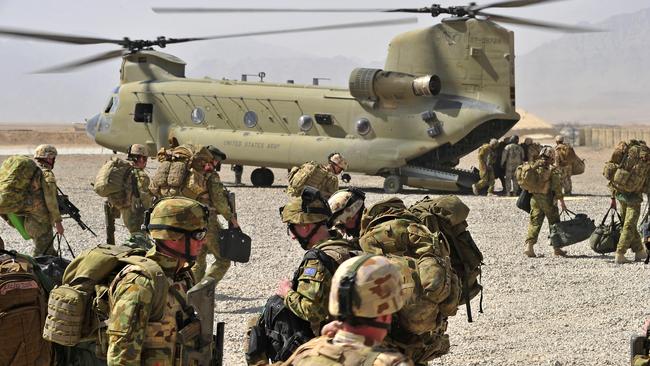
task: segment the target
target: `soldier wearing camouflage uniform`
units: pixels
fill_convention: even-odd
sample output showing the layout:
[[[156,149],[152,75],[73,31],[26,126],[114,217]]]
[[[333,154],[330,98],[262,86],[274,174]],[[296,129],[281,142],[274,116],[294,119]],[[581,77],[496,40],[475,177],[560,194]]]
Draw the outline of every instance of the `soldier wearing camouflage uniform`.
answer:
[[[322,196],[327,199],[335,192],[339,189],[338,175],[340,174],[348,168],[348,161],[339,153],[331,153],[328,157],[328,161],[327,165],[319,165],[318,169],[320,169],[327,172],[327,176],[319,182],[314,182],[307,180],[306,185],[311,186],[319,190]],[[291,182],[291,177],[306,174],[305,172],[313,162],[308,162],[297,168],[293,168],[289,173]],[[297,197],[301,195],[303,187],[292,187],[290,183],[286,193],[291,197]]]
[[[111,206],[113,218],[121,217],[124,224],[131,235],[137,234],[144,235],[142,231],[142,225],[144,221],[144,214],[152,205],[154,198],[149,188],[150,184],[150,179],[145,170],[148,160],[148,155],[146,147],[140,144],[134,144],[129,147],[127,159],[132,167],[132,176],[134,188],[138,192],[131,192],[131,197],[126,198],[127,205],[120,207]]]
[[[33,182],[33,203],[31,207],[25,215],[24,226],[27,232],[33,240],[35,245],[33,256],[44,255],[57,255],[53,245],[53,238],[52,227],[54,226],[57,233],[62,235],[65,232],[62,224],[62,218],[58,207],[56,179],[52,170],[54,167],[56,158],[58,154],[56,148],[51,145],[40,145],[35,149],[34,158],[42,171],[42,180]]]
[[[555,164],[562,174],[562,184],[564,195],[571,195],[572,191],[572,183],[571,179],[572,173],[572,160],[575,156],[575,153],[572,147],[564,142],[564,136],[558,134],[555,138],[556,143],[555,150]]]
[[[501,160],[501,165],[505,170],[505,184],[504,189],[506,194],[513,196],[517,195],[519,190],[519,186],[515,176],[515,172],[518,166],[522,164],[524,160],[524,149],[519,144],[519,137],[515,135],[510,138],[509,144],[505,148]]]
[[[340,320],[329,334],[316,338],[303,345],[282,365],[287,366],[327,365],[358,366],[366,365],[383,366],[408,366],[413,364],[407,357],[397,352],[380,347],[381,342],[385,338],[391,323],[393,313],[401,309],[405,302],[402,293],[402,278],[400,272],[385,257],[365,255],[346,260],[337,270],[332,280],[332,287],[329,293],[329,313]]]
[[[107,323],[108,346],[107,365],[181,365],[178,360],[180,356],[179,352],[183,347],[177,341],[178,331],[184,327],[188,315],[185,310],[186,292],[194,283],[190,270],[193,261],[205,242],[208,222],[208,208],[198,202],[185,198],[168,198],[160,201],[154,206],[147,228],[156,245],[145,256],[159,265],[169,283],[169,290],[159,319],[154,315],[153,302],[155,286],[153,281],[138,265],[128,265],[119,272],[109,287],[110,314]]]
[[[319,250],[331,259],[331,263],[336,267],[341,263],[352,256],[358,248],[349,242],[331,233],[328,229],[328,223],[331,216],[331,212],[327,202],[315,190],[315,195],[308,197],[304,194],[299,198],[294,199],[282,208],[281,213],[282,221],[288,225],[289,230],[304,250],[315,249]],[[311,323],[314,334],[317,334],[323,322],[328,319],[329,315],[327,311],[329,291],[334,268],[328,269],[328,265],[318,258],[303,260],[296,273],[299,274],[296,284],[286,279],[281,282],[277,294],[284,298],[285,305],[298,317]]]
[[[348,240],[358,240],[361,227],[361,219],[364,208],[365,193],[357,188],[347,188],[336,192],[329,198],[328,202],[332,215],[329,226],[336,230]]]
[[[440,233],[433,233],[413,214],[407,210],[403,202],[396,197],[380,201],[364,210],[361,225],[360,246],[365,253],[406,257],[428,263],[419,269],[419,276],[434,286],[426,291],[431,295],[425,302],[426,306],[406,309],[396,315],[396,319],[384,343],[389,346],[398,349],[417,363],[422,364],[448,353],[450,346],[449,337],[446,333],[448,317],[455,315],[460,299],[460,281],[451,267],[450,250],[448,243]],[[415,323],[414,318],[420,319],[417,333],[412,332],[396,324]]]
[[[498,144],[498,140],[493,138],[487,143],[481,146],[478,151],[478,156],[480,179],[478,182],[472,185],[472,190],[475,195],[479,195],[481,190],[488,186],[487,195],[490,196],[494,195],[495,173],[493,168],[495,161],[495,150]]]
[[[534,163],[535,167],[548,171],[548,180],[544,183],[543,188],[538,192],[532,192],[530,218],[526,242],[527,248],[524,253],[527,257],[536,257],[534,250],[534,246],[537,242],[545,216],[547,219],[549,226],[560,221],[557,203],[559,201],[562,209],[566,211],[566,206],[563,197],[561,182],[562,174],[553,164],[554,160],[554,149],[546,145],[542,150],[539,157]],[[558,256],[566,256],[567,253],[559,247],[554,247],[554,254]]]

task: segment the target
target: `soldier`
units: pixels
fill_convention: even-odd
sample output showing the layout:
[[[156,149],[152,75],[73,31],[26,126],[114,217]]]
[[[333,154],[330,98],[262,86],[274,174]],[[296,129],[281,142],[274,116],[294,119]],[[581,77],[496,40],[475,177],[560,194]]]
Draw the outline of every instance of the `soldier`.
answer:
[[[207,239],[206,244],[198,255],[195,265],[192,270],[196,279],[202,279],[204,275],[209,276],[215,279],[217,284],[224,277],[231,264],[230,260],[221,257],[219,243],[219,234],[220,226],[217,215],[221,215],[228,221],[231,228],[235,228],[239,227],[238,221],[229,204],[227,191],[221,182],[218,172],[221,166],[221,161],[226,159],[226,154],[213,145],[206,147],[212,156],[212,160],[206,163],[203,171],[205,186],[205,191],[198,195],[196,199],[210,207],[210,214]],[[215,260],[213,264],[206,270],[206,258],[208,252],[214,256]]]
[[[611,203],[611,207],[617,209],[617,199],[620,206],[621,221],[623,225],[617,246],[615,256],[615,263],[620,264],[630,263],[631,262],[624,256],[629,248],[635,253],[634,257],[634,261],[640,261],[644,260],[647,254],[637,227],[641,212],[641,205],[643,201],[642,193],[635,192],[631,193],[625,192],[620,192],[610,187],[612,192]],[[646,182],[646,192],[650,192],[650,188],[647,187],[650,182]]]
[[[156,245],[145,256],[158,265],[169,282],[169,291],[166,296],[166,305],[161,309],[154,309],[153,302],[156,287],[153,280],[137,265],[128,265],[121,270],[110,285],[109,292],[110,314],[107,323],[108,348],[107,365],[173,365],[180,358],[179,351],[185,346],[176,342],[178,331],[184,327],[189,316],[186,312],[186,291],[194,285],[190,266],[205,243],[208,223],[208,208],[196,201],[185,198],[167,198],[159,201],[153,208],[147,228]]]
[[[509,142],[509,138],[504,138],[498,142],[494,149],[493,165],[493,169],[495,178],[495,180],[498,179],[501,185],[502,191],[506,192],[505,191],[505,174],[506,172],[504,168],[501,163],[502,158],[503,154],[505,148]]]
[[[534,246],[537,242],[538,236],[546,216],[549,226],[560,221],[557,203],[559,200],[562,210],[566,210],[566,206],[563,197],[561,183],[561,172],[553,165],[554,159],[554,150],[549,146],[545,146],[540,153],[540,155],[533,165],[540,173],[540,177],[547,177],[545,181],[540,183],[540,190],[532,190],[530,218],[526,242],[527,248],[524,253],[529,257],[536,257],[534,250]],[[566,252],[560,248],[554,246],[554,254],[558,256],[567,256]]]
[[[336,152],[329,155],[327,165],[316,164],[315,162],[308,162],[298,167],[293,167],[289,173],[289,184],[287,190],[287,194],[292,197],[296,197],[300,196],[304,187],[309,186],[313,187],[320,191],[321,195],[326,199],[339,189],[338,175],[348,168],[348,162],[341,154]]]
[[[562,186],[564,191],[564,195],[571,195],[572,189],[572,183],[571,179],[572,171],[572,161],[576,156],[572,147],[564,143],[564,136],[558,134],[555,138],[556,143],[555,150],[555,165],[562,173]]]
[[[340,232],[348,240],[358,239],[360,233],[361,223],[361,219],[364,208],[365,193],[361,190],[357,188],[347,188],[349,189],[340,190],[333,194],[328,201],[329,206],[332,212],[332,216],[330,220],[330,227],[334,228]]]
[[[479,195],[481,190],[486,187],[488,187],[487,195],[490,196],[496,195],[494,193],[495,176],[493,168],[495,160],[495,150],[498,144],[498,140],[493,138],[490,142],[483,145],[479,148],[478,153],[480,179],[477,183],[472,185],[472,190],[475,195]]]
[[[510,138],[509,144],[505,148],[501,160],[501,165],[505,170],[505,184],[504,188],[506,193],[510,196],[514,196],[518,194],[519,186],[515,176],[515,172],[518,166],[522,164],[524,159],[524,149],[519,144],[519,137],[515,135]]]
[[[34,158],[41,169],[43,176],[41,181],[42,185],[38,182],[34,182],[34,193],[32,206],[25,215],[24,226],[27,232],[33,240],[35,245],[33,255],[57,255],[53,245],[53,239],[52,226],[54,226],[58,234],[62,235],[64,231],[62,220],[57,201],[57,188],[55,176],[52,170],[54,167],[56,158],[58,154],[55,147],[47,144],[37,146],[34,153]]]
[[[329,313],[341,321],[336,326],[335,335],[318,337],[303,345],[282,365],[287,366],[318,365],[337,365],[356,366],[366,365],[407,366],[413,364],[407,357],[397,352],[379,347],[390,327],[393,313],[401,309],[405,302],[401,292],[403,286],[400,271],[385,258],[380,256],[365,255],[347,260],[338,268],[332,280],[332,288],[329,294]]]
[[[324,320],[328,320],[327,299],[333,274],[338,265],[353,255],[353,251],[358,249],[348,242],[344,240],[333,238],[328,230],[328,223],[332,214],[327,203],[313,187],[306,187],[302,197],[293,200],[283,207],[281,211],[282,221],[288,225],[288,229],[304,250],[316,249],[326,255],[312,259],[306,254],[297,271],[298,277],[295,284],[285,278],[280,284],[277,294],[284,298],[285,305],[298,317],[311,323],[316,335]]]
[[[130,192],[132,197],[127,197],[125,201],[129,204],[122,207],[112,207],[113,217],[121,217],[124,224],[131,235],[137,234],[144,235],[142,231],[142,225],[144,221],[144,214],[152,205],[154,198],[149,188],[150,184],[150,179],[145,170],[148,162],[148,155],[146,147],[140,144],[134,144],[129,147],[127,155],[127,159],[132,167],[132,182],[133,186]]]
[[[531,162],[535,161],[538,157],[541,150],[541,144],[533,142],[532,138],[526,137],[524,141],[520,146],[524,149],[525,156],[524,161],[527,162]]]

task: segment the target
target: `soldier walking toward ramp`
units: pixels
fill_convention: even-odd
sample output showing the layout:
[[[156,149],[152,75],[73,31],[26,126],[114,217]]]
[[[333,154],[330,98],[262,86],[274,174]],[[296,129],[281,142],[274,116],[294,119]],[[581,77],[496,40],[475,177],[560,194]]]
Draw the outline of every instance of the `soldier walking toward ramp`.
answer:
[[[555,137],[556,144],[555,149],[555,165],[562,173],[562,186],[564,191],[564,195],[571,195],[572,191],[572,183],[571,179],[572,173],[572,160],[577,157],[572,147],[564,142],[564,136],[559,135]]]
[[[504,189],[506,194],[513,196],[517,195],[519,190],[519,186],[515,176],[515,172],[518,166],[522,165],[524,158],[524,149],[518,144],[519,140],[519,136],[515,135],[510,138],[509,144],[505,148],[501,160],[501,165],[505,170],[505,184]]]
[[[498,144],[498,140],[493,138],[490,142],[483,145],[479,148],[478,153],[480,179],[477,183],[472,185],[472,190],[475,195],[479,195],[481,190],[488,186],[487,195],[490,196],[494,195],[495,174],[493,169],[495,158],[495,150]]]
[[[531,201],[530,221],[529,221],[527,237],[525,242],[527,247],[524,254],[529,257],[536,257],[534,246],[537,242],[539,234],[545,218],[547,218],[549,226],[560,221],[560,218],[557,206],[557,201],[559,201],[562,209],[566,211],[566,207],[563,197],[561,183],[561,172],[553,165],[554,159],[554,150],[549,146],[545,146],[542,150],[538,159],[533,162],[529,162],[521,166],[517,171],[517,179],[522,188],[527,190],[532,194]],[[566,256],[566,252],[558,247],[554,247],[554,254],[558,256]]]

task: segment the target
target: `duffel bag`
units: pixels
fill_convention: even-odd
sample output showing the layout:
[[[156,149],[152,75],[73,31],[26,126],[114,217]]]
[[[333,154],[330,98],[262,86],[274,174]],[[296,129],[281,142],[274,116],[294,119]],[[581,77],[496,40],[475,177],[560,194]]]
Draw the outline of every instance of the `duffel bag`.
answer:
[[[620,237],[622,226],[621,216],[616,209],[610,207],[603,217],[599,226],[593,232],[589,239],[591,249],[600,254],[610,253],[615,251]],[[606,223],[608,216],[611,217],[610,222]]]
[[[568,210],[563,210],[560,216],[568,218],[550,226],[550,233],[549,237],[552,247],[563,247],[578,243],[589,238],[596,228],[593,220],[586,215],[581,213],[577,214]]]
[[[530,213],[531,209],[531,202],[532,194],[523,188],[516,202],[516,207],[528,213]]]

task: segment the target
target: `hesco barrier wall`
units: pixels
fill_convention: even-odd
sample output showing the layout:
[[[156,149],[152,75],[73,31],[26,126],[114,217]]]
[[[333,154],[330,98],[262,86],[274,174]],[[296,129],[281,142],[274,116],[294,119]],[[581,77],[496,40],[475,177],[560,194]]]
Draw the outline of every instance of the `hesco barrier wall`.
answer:
[[[636,139],[650,142],[650,127],[642,126],[627,126],[623,128],[612,127],[590,128],[580,128],[578,145],[582,146],[603,147],[614,147],[619,141],[624,140]]]

